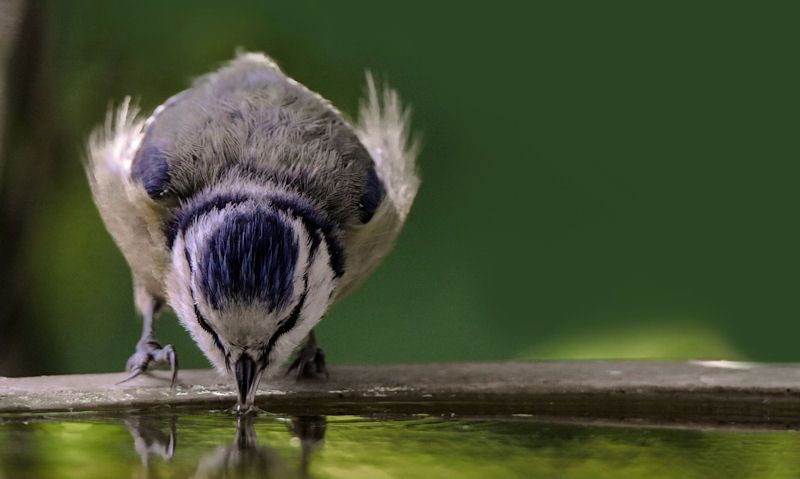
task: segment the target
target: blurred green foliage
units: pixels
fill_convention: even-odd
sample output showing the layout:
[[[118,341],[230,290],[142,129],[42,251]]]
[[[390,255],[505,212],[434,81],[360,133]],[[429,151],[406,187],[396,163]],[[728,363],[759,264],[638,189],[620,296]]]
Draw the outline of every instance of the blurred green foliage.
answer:
[[[706,357],[733,359],[742,359],[741,354],[725,341],[715,329],[705,325],[688,323],[677,320],[666,320],[631,326],[605,326],[601,329],[588,327],[585,331],[554,338],[548,342],[539,342],[521,354],[519,359],[635,359],[644,358],[679,359],[694,358],[701,354]]]
[[[414,125],[425,143],[420,162],[424,182],[412,214],[394,253],[360,291],[333,309],[320,328],[321,341],[333,362],[417,361],[620,355],[616,340],[636,343],[637,357],[745,357],[758,360],[798,360],[800,233],[797,223],[798,123],[797,12],[765,5],[615,2],[499,2],[482,4],[411,1],[393,4],[368,2],[162,1],[49,0],[46,40],[62,126],[75,145],[38,229],[32,297],[37,309],[28,329],[29,347],[37,352],[44,373],[120,370],[138,337],[140,325],[133,313],[128,270],[94,210],[80,164],[81,142],[104,117],[108,104],[132,93],[147,112],[199,75],[230,59],[236,48],[269,52],[289,74],[354,114],[367,67],[389,81],[414,108]],[[198,367],[207,364],[172,317],[159,324],[161,339],[176,344],[184,366]]]

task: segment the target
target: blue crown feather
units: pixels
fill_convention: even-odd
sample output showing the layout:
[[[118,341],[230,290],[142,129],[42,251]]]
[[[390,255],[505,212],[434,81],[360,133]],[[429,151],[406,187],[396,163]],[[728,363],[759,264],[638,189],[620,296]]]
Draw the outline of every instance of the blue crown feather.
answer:
[[[293,279],[298,257],[298,246],[291,227],[285,223],[274,213],[262,210],[257,210],[233,214],[210,236],[201,257],[200,271],[202,292],[216,310],[223,309],[228,302],[265,302],[270,312],[282,308],[289,302],[293,292]]]

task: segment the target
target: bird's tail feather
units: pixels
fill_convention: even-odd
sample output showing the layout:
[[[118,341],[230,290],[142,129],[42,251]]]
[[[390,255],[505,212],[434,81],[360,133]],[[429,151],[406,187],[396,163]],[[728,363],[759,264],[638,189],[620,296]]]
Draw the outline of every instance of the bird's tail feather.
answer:
[[[139,115],[139,108],[133,104],[130,97],[126,97],[117,109],[109,108],[104,125],[96,129],[89,138],[86,169],[91,181],[96,181],[108,174],[120,176],[126,179],[129,175],[132,159],[141,141],[143,128],[145,121]]]
[[[105,124],[94,131],[89,138],[85,166],[93,197],[101,216],[109,231],[128,261],[137,280],[149,282],[151,291],[158,289],[153,278],[158,277],[165,261],[161,256],[164,242],[157,211],[158,206],[150,199],[142,186],[132,181],[130,173],[132,160],[142,140],[145,120],[139,116],[138,108],[132,104],[130,98],[126,98],[116,109],[109,109]],[[148,239],[147,246],[141,244]]]
[[[378,176],[382,181],[389,198],[396,209],[401,221],[405,220],[418,190],[420,182],[417,172],[416,159],[419,149],[419,143],[413,139],[409,130],[410,111],[402,105],[398,93],[389,87],[378,88],[372,75],[367,72],[367,95],[360,105],[359,120],[356,130],[361,141],[374,159]]]

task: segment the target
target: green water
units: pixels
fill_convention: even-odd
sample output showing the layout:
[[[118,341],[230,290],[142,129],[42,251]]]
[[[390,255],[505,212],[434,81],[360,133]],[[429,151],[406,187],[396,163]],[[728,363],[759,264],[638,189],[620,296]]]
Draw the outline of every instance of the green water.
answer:
[[[800,477],[800,434],[794,431],[744,431],[595,426],[542,423],[528,417],[485,418],[313,416],[298,417],[265,415],[237,423],[237,419],[220,410],[200,413],[109,416],[0,417],[0,478],[181,478],[185,477],[358,478],[690,478],[779,478]]]

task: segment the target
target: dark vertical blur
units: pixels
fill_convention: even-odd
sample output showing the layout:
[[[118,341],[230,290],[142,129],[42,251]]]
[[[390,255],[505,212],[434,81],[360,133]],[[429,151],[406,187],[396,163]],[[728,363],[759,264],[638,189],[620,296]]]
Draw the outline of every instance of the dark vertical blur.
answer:
[[[30,346],[35,339],[37,325],[33,324],[29,303],[35,299],[28,294],[32,281],[30,267],[32,231],[48,201],[52,185],[58,176],[56,163],[61,145],[61,136],[51,96],[53,89],[51,84],[48,56],[47,16],[43,2],[7,2],[2,6],[3,16],[2,51],[0,55],[7,81],[3,94],[4,112],[8,120],[3,124],[2,167],[0,174],[0,261],[3,266],[3,286],[0,290],[0,374],[24,374],[46,371],[50,365],[48,356],[38,356]]]
[[[7,83],[11,76],[9,69],[9,58],[18,41],[24,6],[22,0],[9,0],[0,3],[0,199],[5,199],[8,189],[7,183],[3,179],[4,168],[7,162],[8,152],[4,139],[7,135],[5,126],[9,106],[7,90]],[[18,308],[11,300],[5,291],[11,286],[4,286],[0,292],[0,373],[13,374],[25,372],[24,361],[19,356],[21,341],[19,337],[19,328],[11,320],[11,312]],[[3,200],[0,204],[0,259],[6,267],[7,273],[3,284],[12,284],[19,268],[17,264],[8,264],[4,261],[12,261],[2,252],[8,242],[7,238],[11,233],[11,214]]]

